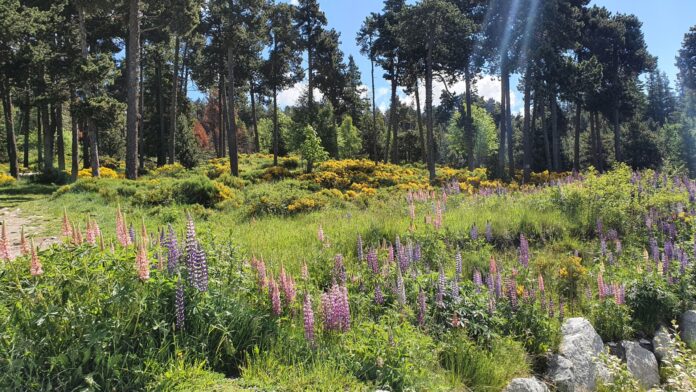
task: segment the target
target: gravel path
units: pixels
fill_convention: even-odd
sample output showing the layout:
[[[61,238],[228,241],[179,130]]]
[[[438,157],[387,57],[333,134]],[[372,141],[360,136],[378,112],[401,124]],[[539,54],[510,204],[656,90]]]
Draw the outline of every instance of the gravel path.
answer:
[[[0,225],[4,221],[6,231],[9,238],[10,248],[10,258],[14,258],[20,255],[20,240],[22,227],[24,227],[24,231],[27,241],[33,237],[35,245],[42,249],[48,248],[52,245],[61,242],[57,236],[49,237],[42,235],[43,229],[42,223],[46,218],[36,215],[27,214],[19,208],[4,208],[0,210]]]

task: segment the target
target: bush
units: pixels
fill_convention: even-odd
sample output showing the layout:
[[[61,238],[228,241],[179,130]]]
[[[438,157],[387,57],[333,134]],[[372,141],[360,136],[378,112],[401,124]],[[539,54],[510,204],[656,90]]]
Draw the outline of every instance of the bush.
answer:
[[[63,185],[69,183],[71,179],[69,174],[67,172],[56,169],[49,170],[45,170],[32,178],[32,181],[41,184],[48,184]]]
[[[99,172],[101,178],[108,178],[112,179],[119,178],[118,173],[114,170],[108,167],[100,167]],[[91,168],[84,168],[78,172],[77,178],[92,178],[92,172]]]
[[[610,299],[593,304],[590,315],[593,326],[604,342],[619,342],[622,340],[626,340],[631,338],[633,334],[630,311],[628,307],[615,304],[617,303]]]
[[[14,185],[16,181],[12,176],[2,173],[0,173],[0,187],[9,186]]]
[[[500,310],[505,316],[506,322],[503,327],[503,331],[517,340],[522,343],[525,348],[529,353],[537,356],[536,360],[543,356],[550,350],[554,349],[558,345],[560,337],[559,331],[560,329],[559,323],[554,319],[549,318],[547,313],[535,304],[521,301],[516,311],[511,310],[508,303],[501,304]]]
[[[646,336],[652,336],[659,323],[669,323],[678,314],[678,300],[674,294],[670,292],[663,281],[655,279],[653,276],[646,276],[631,285],[628,290],[626,296],[626,302],[631,311],[636,331],[640,332]]]
[[[460,330],[454,330],[444,340],[444,347],[439,356],[441,365],[450,371],[469,388],[474,391],[485,391],[502,390],[513,378],[527,376],[530,371],[527,355],[522,345],[509,338],[502,338],[493,340],[489,348],[476,345]]]

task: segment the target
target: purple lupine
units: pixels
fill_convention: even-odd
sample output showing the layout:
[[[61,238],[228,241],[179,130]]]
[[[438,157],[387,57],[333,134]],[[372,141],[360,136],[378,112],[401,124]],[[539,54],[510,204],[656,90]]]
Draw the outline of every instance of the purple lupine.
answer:
[[[562,298],[559,298],[559,320],[562,321],[564,320],[564,316],[565,306]]]
[[[322,303],[324,322],[324,328],[330,331],[335,331],[344,332],[350,330],[350,312],[347,288],[338,284],[334,284],[329,291],[329,292],[322,294]]]
[[[608,264],[611,266],[613,266],[615,262],[614,256],[612,252],[608,252]]]
[[[693,252],[694,252],[693,256],[694,254],[694,260],[696,260],[696,234],[694,237]]]
[[[395,259],[394,247],[390,245],[388,247],[388,263],[393,263]]]
[[[131,223],[128,231],[131,242],[131,243],[135,243],[136,239],[136,236],[134,227],[132,223]]]
[[[663,275],[666,276],[669,274],[670,267],[671,263],[671,261],[670,257],[668,257],[666,253],[663,253],[662,261],[662,265]]]
[[[461,252],[458,247],[455,256],[455,266],[456,276],[457,278],[461,278],[463,270],[462,261],[462,257]]]
[[[437,284],[436,301],[436,305],[439,307],[444,307],[444,301],[445,279],[445,275],[442,266],[440,266],[439,271]]]
[[[413,252],[413,261],[416,262],[420,261],[422,256],[422,248],[420,243],[416,242]]]
[[[180,257],[180,252],[178,246],[178,241],[175,232],[171,224],[168,227],[168,233],[163,245],[167,248],[167,270],[169,274],[174,274],[178,266],[178,262]]]
[[[417,313],[418,325],[421,327],[423,327],[425,323],[426,303],[425,293],[424,292],[422,288],[419,288],[418,301],[418,315]]]
[[[555,317],[555,313],[554,304],[553,298],[550,298],[549,301],[549,306],[548,310],[549,314],[549,318],[553,318]]]
[[[502,277],[500,273],[497,274],[496,284],[496,288],[495,286],[496,292],[496,298],[498,298],[502,297],[503,293],[502,281]]]
[[[340,253],[335,256],[334,263],[334,279],[335,279],[342,284],[345,284],[347,278],[346,277],[346,273],[345,268],[343,262],[343,257]]]
[[[666,258],[672,260],[674,257],[674,245],[671,241],[667,240],[664,244],[664,251]]]
[[[494,286],[493,277],[490,275],[489,274],[486,278],[486,284],[488,291],[489,296],[493,296],[495,290]]]
[[[680,273],[682,276],[685,272],[688,264],[688,259],[686,255],[686,253],[683,249],[679,249],[678,252],[678,259],[680,263]]]
[[[303,313],[304,329],[305,337],[310,344],[313,345],[315,341],[314,338],[314,314],[311,301],[311,296],[306,292],[304,297],[303,306]]]
[[[406,303],[406,298],[405,287],[404,283],[403,276],[400,266],[397,265],[396,289],[396,293],[398,301],[398,303],[403,307]]]
[[[379,284],[378,283],[375,287],[374,299],[376,304],[380,305],[384,304],[384,298],[383,293]]]
[[[458,302],[459,300],[460,292],[458,279],[455,277],[451,283],[451,294],[453,301]],[[477,288],[477,291],[480,292],[480,288]]]
[[[473,275],[473,281],[476,287],[477,292],[480,293],[481,291],[481,287],[483,286],[482,277],[480,271],[477,269],[475,269]]]
[[[506,278],[506,283],[508,290],[508,294],[512,310],[516,312],[518,304],[517,289],[516,282],[514,278]]]
[[[479,234],[477,225],[475,224],[471,227],[470,232],[470,236],[473,241],[477,241],[478,239]]]
[[[180,278],[177,282],[175,297],[176,325],[176,330],[183,330],[185,325],[185,314],[184,291],[183,283]]]
[[[615,229],[611,229],[607,232],[606,238],[610,241],[614,241],[618,240],[618,233]]]
[[[377,275],[379,273],[379,269],[378,258],[377,250],[373,248],[372,248],[368,250],[367,257],[367,263],[373,274]]]
[[[520,234],[519,260],[520,264],[525,268],[528,268],[529,262],[529,245],[527,240],[524,234]]]
[[[358,234],[357,243],[357,257],[359,261],[363,261],[364,260],[363,241],[361,235],[362,234]]]
[[[653,237],[651,237],[649,241],[650,246],[651,254],[653,261],[658,262],[660,258],[659,250],[657,240]]]
[[[604,236],[604,230],[603,223],[601,219],[602,218],[598,218],[596,222],[596,233],[598,237],[603,238]]]
[[[485,233],[486,241],[490,243],[491,243],[493,239],[492,230],[492,226],[490,222],[487,222],[486,224]]]

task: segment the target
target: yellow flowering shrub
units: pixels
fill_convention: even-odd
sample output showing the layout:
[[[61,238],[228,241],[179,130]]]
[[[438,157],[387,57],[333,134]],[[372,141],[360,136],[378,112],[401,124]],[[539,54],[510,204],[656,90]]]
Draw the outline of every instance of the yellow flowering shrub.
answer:
[[[114,179],[121,178],[118,173],[114,170],[110,168],[104,167],[100,167],[99,172],[101,178],[109,178]],[[91,168],[86,168],[78,171],[78,178],[88,178],[92,177],[92,173]]]
[[[3,186],[9,186],[14,184],[16,180],[11,176],[7,174],[3,173],[0,173],[0,187]]]
[[[280,180],[293,177],[293,175],[287,168],[280,166],[273,166],[266,169],[261,176],[262,179],[267,182]]]
[[[152,175],[155,176],[176,177],[185,172],[186,168],[179,163],[175,163],[173,164],[169,164],[159,167],[152,171]]]

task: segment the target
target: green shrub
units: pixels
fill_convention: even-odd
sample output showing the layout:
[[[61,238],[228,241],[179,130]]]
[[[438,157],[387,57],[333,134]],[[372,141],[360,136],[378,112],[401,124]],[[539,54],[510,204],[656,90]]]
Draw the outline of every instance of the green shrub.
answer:
[[[653,276],[646,276],[631,285],[627,291],[626,298],[626,302],[631,311],[636,331],[640,332],[647,336],[651,336],[654,332],[659,323],[668,323],[676,317],[678,310],[678,300],[674,294],[667,288],[665,282]]]
[[[226,378],[223,374],[211,372],[205,369],[205,362],[192,365],[187,365],[182,361],[178,361],[156,377],[156,379],[148,384],[147,390],[155,392],[189,392],[206,391],[227,392],[238,391],[239,389],[232,380]]]
[[[462,330],[455,330],[445,337],[442,351],[439,355],[440,361],[443,367],[451,371],[454,376],[473,391],[496,391],[501,390],[508,384],[511,379],[528,375],[530,371],[528,358],[522,345],[509,338],[500,338],[492,341],[490,348],[479,346],[469,340]]]
[[[30,178],[32,181],[39,184],[48,184],[63,185],[68,183],[71,181],[71,177],[67,172],[53,168],[55,169],[45,170],[36,175]]]
[[[625,306],[616,304],[616,302],[610,299],[594,303],[591,308],[590,318],[595,329],[605,342],[619,342],[622,340],[626,340],[631,338],[633,334],[633,329],[631,323],[631,318],[630,309]]]
[[[560,329],[559,323],[554,319],[549,318],[547,313],[536,304],[524,301],[520,301],[519,305],[516,311],[511,310],[508,303],[500,304],[499,309],[506,321],[502,328],[504,333],[513,337],[522,344],[529,353],[538,357],[542,357],[550,350],[554,349],[558,345],[560,337],[559,333]]]
[[[233,176],[229,173],[224,173],[217,178],[217,182],[218,181],[224,184],[230,188],[235,189],[241,190],[246,186],[246,182],[242,179],[238,177]]]

